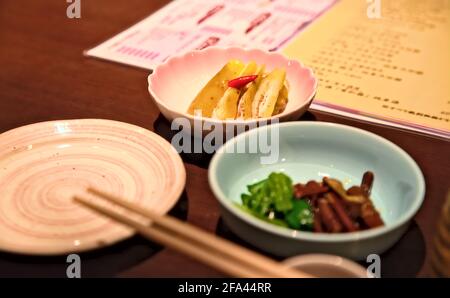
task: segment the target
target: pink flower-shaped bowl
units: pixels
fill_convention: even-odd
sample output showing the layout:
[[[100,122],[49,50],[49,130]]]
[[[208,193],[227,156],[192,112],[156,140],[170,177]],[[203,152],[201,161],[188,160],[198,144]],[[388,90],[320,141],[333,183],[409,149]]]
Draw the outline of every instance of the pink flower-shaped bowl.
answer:
[[[296,120],[307,110],[314,97],[317,87],[317,81],[313,74],[312,70],[304,66],[296,60],[290,60],[279,53],[267,52],[256,49],[248,50],[240,48],[227,48],[211,47],[204,50],[188,52],[179,56],[174,56],[155,68],[152,74],[148,76],[149,91],[162,114],[170,121],[180,118],[188,119],[193,126],[195,119],[202,122],[202,128],[210,128],[219,124],[226,124],[228,130],[230,125],[240,125],[244,127],[261,124],[274,123],[273,118],[282,121]],[[213,76],[231,59],[238,59],[244,62],[254,61],[259,64],[265,64],[267,71],[282,67],[286,69],[289,88],[289,100],[284,112],[266,119],[238,120],[220,120],[189,115],[187,111],[190,104],[198,93]]]

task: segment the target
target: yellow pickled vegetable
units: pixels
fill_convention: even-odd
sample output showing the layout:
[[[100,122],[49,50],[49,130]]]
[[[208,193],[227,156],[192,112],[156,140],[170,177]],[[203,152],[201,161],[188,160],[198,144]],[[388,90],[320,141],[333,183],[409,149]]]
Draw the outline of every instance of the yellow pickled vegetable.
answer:
[[[243,70],[245,65],[241,61],[237,60],[231,60],[207,83],[199,93],[191,104],[188,109],[188,114],[194,115],[195,111],[201,110],[203,117],[211,117],[214,109],[224,94],[228,87],[227,84],[228,81],[238,76]]]
[[[230,60],[202,89],[188,108],[188,113],[193,115],[201,111],[202,116],[221,120],[232,119],[241,119],[245,120],[259,118],[268,118],[283,112],[287,106],[288,100],[288,82],[286,82],[286,71],[283,69],[276,69],[269,73],[265,73],[265,65],[258,66],[254,61],[245,64],[238,60]]]
[[[247,89],[241,97],[239,101],[238,106],[237,118],[242,119],[251,119],[252,117],[252,103],[254,99],[255,95],[260,83],[261,83],[265,68],[265,65],[262,65],[259,69],[257,73],[258,74],[258,78],[254,81],[250,83]]]
[[[252,105],[252,118],[264,118],[271,117],[274,111],[277,100],[280,92],[283,86],[286,77],[286,73],[284,69],[276,69],[268,74],[262,81],[255,95]]]
[[[278,97],[274,110],[273,114],[271,115],[276,115],[282,113],[285,109],[287,105],[288,101],[288,90],[286,86],[287,85],[284,85],[281,90]]]
[[[241,90],[232,87],[228,87],[223,96],[221,97],[213,111],[212,116],[214,118],[222,120],[229,119],[235,119],[237,114],[237,109],[238,101],[240,96]],[[247,76],[256,74],[258,69],[258,65],[252,61],[246,65],[239,75],[239,77]]]

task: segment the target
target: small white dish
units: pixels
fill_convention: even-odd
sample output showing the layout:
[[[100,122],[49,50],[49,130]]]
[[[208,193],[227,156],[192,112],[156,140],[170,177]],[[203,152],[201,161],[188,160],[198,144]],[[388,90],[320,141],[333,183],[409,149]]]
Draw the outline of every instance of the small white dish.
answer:
[[[202,132],[207,133],[212,126],[223,124],[225,132],[225,123],[227,129],[233,129],[239,127],[247,130],[249,126],[271,123],[275,119],[281,122],[297,119],[306,112],[313,99],[317,89],[317,81],[311,69],[304,66],[298,61],[289,59],[278,53],[264,51],[256,49],[228,48],[210,47],[204,50],[188,52],[180,56],[173,56],[164,63],[156,67],[153,72],[148,78],[148,89],[154,101],[167,120],[172,121],[177,118],[188,119],[193,128],[195,118],[201,123]],[[231,59],[238,59],[245,62],[254,61],[259,64],[265,64],[267,71],[282,67],[286,69],[286,76],[289,86],[289,100],[284,112],[269,118],[246,120],[224,120],[194,116],[187,113],[188,108],[198,93],[215,74]]]
[[[64,254],[89,250],[109,245],[133,235],[133,230],[97,214],[73,202],[72,197],[77,194],[85,196],[85,189],[89,186],[126,198],[162,214],[170,210],[178,199],[184,188],[186,175],[183,163],[176,151],[166,140],[146,129],[129,124],[110,120],[85,119],[83,120],[66,120],[37,123],[10,130],[0,135],[0,246],[0,250],[23,254],[44,255]]]
[[[352,261],[339,256],[323,254],[307,254],[288,258],[282,262],[289,267],[300,270],[316,277],[325,278],[370,278],[374,276],[360,265]]]

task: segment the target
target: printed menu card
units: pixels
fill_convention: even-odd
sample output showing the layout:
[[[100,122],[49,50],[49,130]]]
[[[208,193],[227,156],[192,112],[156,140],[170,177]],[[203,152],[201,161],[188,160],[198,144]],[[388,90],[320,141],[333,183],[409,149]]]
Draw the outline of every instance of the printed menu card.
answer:
[[[192,50],[205,48],[212,45],[221,46],[238,46],[250,48],[257,48],[274,51],[278,49],[294,37],[313,20],[333,4],[335,0],[203,0],[176,0],[161,9],[130,28],[94,48],[87,51],[86,55],[127,64],[148,69],[152,69],[172,55]]]
[[[397,126],[443,137],[450,138],[450,6],[450,1],[440,0],[414,1],[405,0],[387,1],[378,1],[381,9],[377,15],[376,1],[342,0],[298,36],[293,42],[283,49],[284,54],[296,59],[313,68],[319,80],[319,89],[312,108],[328,111],[366,120]]]

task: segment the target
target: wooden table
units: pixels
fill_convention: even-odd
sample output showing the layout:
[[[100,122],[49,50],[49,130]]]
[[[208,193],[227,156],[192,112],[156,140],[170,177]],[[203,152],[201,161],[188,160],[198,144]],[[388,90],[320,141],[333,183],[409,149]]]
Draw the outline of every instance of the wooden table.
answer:
[[[67,19],[66,14],[67,2],[62,0],[20,2],[15,0],[1,0],[0,8],[0,132],[27,124],[48,120],[82,118],[106,118],[132,123],[163,134],[167,129],[167,125],[148,94],[146,80],[148,71],[83,57],[82,52],[121,31],[165,5],[168,1],[162,0],[109,0],[81,1],[81,19]],[[316,112],[304,116],[310,119],[347,124],[373,132],[394,142],[410,154],[421,167],[426,179],[426,198],[409,231],[395,247],[382,256],[382,269],[386,276],[431,276],[432,272],[429,263],[430,248],[435,230],[435,222],[450,185],[450,142],[395,129],[383,127]],[[213,232],[218,231],[227,237],[235,238],[221,225],[216,228],[220,216],[217,203],[208,187],[206,161],[187,158],[185,164],[187,172],[186,194],[188,202],[187,221]],[[221,276],[221,274],[174,252],[162,248],[160,252],[132,267],[119,269],[119,276]]]

